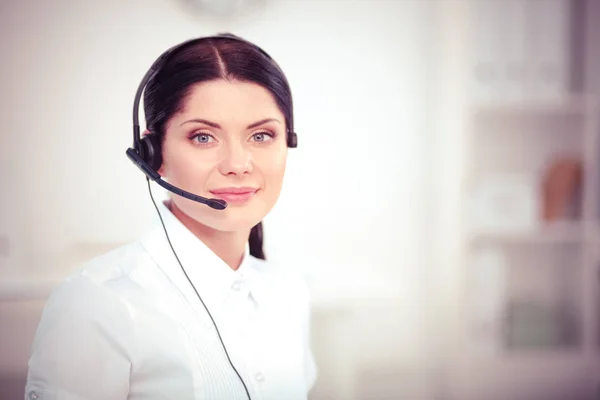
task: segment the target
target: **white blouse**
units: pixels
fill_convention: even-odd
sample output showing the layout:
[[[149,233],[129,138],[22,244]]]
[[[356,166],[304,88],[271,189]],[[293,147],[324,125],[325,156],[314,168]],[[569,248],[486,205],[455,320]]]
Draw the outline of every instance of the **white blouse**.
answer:
[[[112,399],[247,399],[246,391],[228,361],[213,324],[174,256],[157,216],[156,226],[140,240],[92,260],[68,278],[53,291],[44,309],[32,347],[24,399]],[[240,268],[235,272],[179,222],[164,204],[158,205],[171,241],[187,273],[214,318],[231,360],[245,382],[252,399],[305,399],[317,376],[309,339],[309,297],[307,288],[301,279],[246,253]]]

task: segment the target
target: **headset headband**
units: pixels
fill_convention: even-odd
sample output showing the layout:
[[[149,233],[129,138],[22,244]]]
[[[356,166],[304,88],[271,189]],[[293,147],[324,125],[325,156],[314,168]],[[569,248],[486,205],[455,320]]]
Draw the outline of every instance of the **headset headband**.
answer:
[[[219,35],[189,40],[168,49],[155,60],[144,76],[138,88],[135,96],[133,114],[133,147],[126,150],[127,157],[145,174],[148,180],[153,180],[165,189],[183,197],[206,205],[217,210],[222,210],[227,207],[227,203],[220,199],[211,199],[186,191],[163,180],[158,172],[162,163],[160,140],[157,135],[147,135],[142,139],[140,134],[139,115],[139,108],[143,92],[147,84],[158,72],[170,56],[184,47],[202,40],[215,39],[229,39],[248,44],[262,53],[281,71],[279,67],[267,53],[254,44],[230,34],[221,34]],[[289,126],[287,132],[287,141],[288,147],[297,148],[297,136]]]
[[[244,43],[251,46],[259,51],[270,60],[273,61],[272,57],[262,49],[256,45],[248,41],[234,35],[227,33],[223,33],[215,36],[210,36],[188,40],[173,46],[161,54],[153,63],[142,79],[136,92],[133,109],[133,148],[137,153],[141,150],[140,145],[141,137],[139,121],[139,109],[142,96],[145,88],[148,83],[160,70],[172,54],[177,52],[191,44],[206,40],[215,39],[229,39]]]

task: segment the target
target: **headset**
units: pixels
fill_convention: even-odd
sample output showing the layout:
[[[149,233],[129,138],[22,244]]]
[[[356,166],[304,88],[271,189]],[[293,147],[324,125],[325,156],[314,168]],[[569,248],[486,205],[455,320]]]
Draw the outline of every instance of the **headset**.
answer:
[[[222,199],[211,199],[191,193],[164,181],[158,172],[162,162],[160,138],[154,133],[150,133],[141,138],[139,120],[139,109],[142,96],[148,83],[160,70],[172,55],[186,47],[201,41],[227,39],[244,43],[256,49],[272,61],[275,66],[280,68],[271,57],[263,50],[254,44],[234,35],[227,33],[215,35],[185,41],[168,49],[157,58],[143,77],[135,95],[133,111],[133,146],[126,150],[127,157],[145,174],[151,199],[157,212],[170,247],[186,278],[204,307],[212,322],[229,363],[242,384],[249,400],[251,399],[247,386],[231,360],[214,319],[189,277],[177,255],[171,242],[161,215],[151,191],[150,180],[154,181],[167,190],[183,197],[206,205],[217,210],[224,210],[228,204]],[[287,147],[296,148],[298,143],[297,134],[293,131],[292,121],[289,121],[289,125],[287,132]]]
[[[150,180],[154,181],[164,188],[183,197],[206,205],[214,209],[223,210],[227,207],[227,203],[220,199],[210,199],[194,194],[172,185],[162,179],[158,171],[162,163],[160,138],[154,133],[147,134],[142,138],[140,133],[139,116],[139,107],[144,89],[148,83],[160,70],[171,55],[192,44],[198,43],[199,41],[225,39],[238,41],[251,46],[256,49],[272,61],[277,68],[280,68],[266,52],[256,45],[232,34],[225,33],[218,35],[192,39],[171,47],[156,59],[144,76],[137,90],[134,101],[133,114],[133,147],[126,150],[127,156]],[[287,146],[296,149],[298,142],[297,134],[293,131],[293,126],[289,126],[287,130]],[[292,125],[292,121],[288,122]]]

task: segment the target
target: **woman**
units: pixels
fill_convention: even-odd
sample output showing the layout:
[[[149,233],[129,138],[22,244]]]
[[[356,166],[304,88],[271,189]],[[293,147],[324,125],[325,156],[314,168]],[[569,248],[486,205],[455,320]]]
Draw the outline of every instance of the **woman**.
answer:
[[[305,399],[317,376],[309,342],[309,311],[308,292],[301,280],[266,262],[262,246],[262,220],[275,204],[280,194],[290,139],[294,141],[291,91],[284,75],[273,60],[258,47],[230,34],[188,41],[163,57],[158,70],[151,74],[144,91],[144,108],[147,125],[144,141],[135,143],[139,154],[143,143],[155,143],[150,165],[172,186],[227,205],[223,211],[179,195],[171,195],[167,202],[156,204],[159,218],[154,228],[138,241],[94,259],[62,283],[49,297],[32,346],[25,399]]]

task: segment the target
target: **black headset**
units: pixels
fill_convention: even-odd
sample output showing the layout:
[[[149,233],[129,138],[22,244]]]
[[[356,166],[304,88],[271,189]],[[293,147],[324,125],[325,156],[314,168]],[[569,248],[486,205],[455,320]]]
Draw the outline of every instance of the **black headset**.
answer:
[[[142,95],[148,83],[160,70],[171,55],[192,44],[202,41],[214,39],[224,39],[233,40],[244,43],[258,50],[279,68],[273,59],[266,52],[256,45],[232,34],[226,33],[217,35],[188,40],[168,49],[155,60],[144,76],[137,90],[134,101],[133,114],[133,147],[127,149],[126,153],[129,159],[150,179],[156,182],[164,188],[183,197],[205,204],[214,209],[222,210],[227,207],[227,203],[220,199],[207,199],[174,186],[162,180],[158,170],[162,163],[162,156],[160,139],[157,134],[151,133],[141,137],[139,121],[139,109]],[[287,130],[287,145],[291,148],[296,148],[298,143],[297,135],[293,129],[292,117]]]
[[[220,34],[218,35],[194,39],[183,42],[168,49],[156,59],[144,76],[136,92],[133,111],[133,147],[126,150],[127,157],[142,170],[146,176],[150,196],[155,207],[164,230],[169,245],[183,272],[208,314],[213,324],[230,365],[242,384],[249,400],[250,396],[247,386],[231,360],[214,319],[186,272],[173,247],[163,220],[152,194],[150,186],[150,180],[154,181],[164,188],[183,197],[205,204],[214,209],[221,210],[227,208],[227,203],[220,199],[209,199],[186,191],[170,184],[162,179],[158,171],[162,163],[160,138],[154,133],[147,134],[142,138],[140,133],[139,118],[139,107],[143,92],[147,84],[158,72],[172,54],[191,44],[210,39],[226,39],[239,41],[249,45],[261,52],[279,68],[272,58],[262,49],[250,42],[231,34]],[[291,148],[297,148],[297,135],[293,130],[292,121],[289,121],[290,126],[287,131],[287,145]]]

